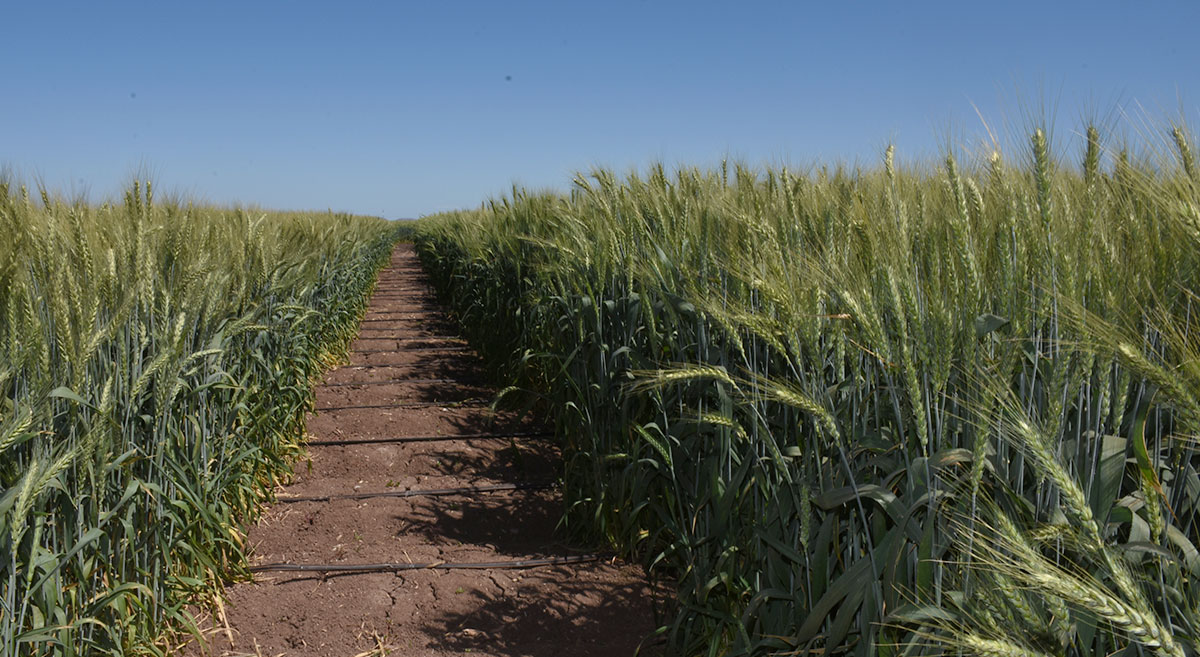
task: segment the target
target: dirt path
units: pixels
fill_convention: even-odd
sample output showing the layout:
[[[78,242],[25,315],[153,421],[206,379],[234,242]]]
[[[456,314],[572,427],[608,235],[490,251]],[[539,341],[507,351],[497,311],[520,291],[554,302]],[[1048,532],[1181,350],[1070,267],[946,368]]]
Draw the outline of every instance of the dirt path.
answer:
[[[494,392],[482,386],[479,364],[439,309],[411,245],[401,245],[383,271],[348,365],[332,370],[317,391],[318,414],[309,421],[311,464],[299,463],[296,480],[249,533],[253,564],[311,564],[482,563],[574,557],[590,553],[564,544],[554,531],[562,506],[554,488],[524,488],[554,481],[560,459],[552,443],[536,436],[465,438],[461,436],[538,433],[539,426],[489,411],[483,403]],[[229,589],[224,622],[213,618],[210,655],[394,655],[630,656],[653,628],[650,597],[639,569],[606,560],[522,569],[418,570],[360,573],[259,571],[255,582],[235,585]],[[436,495],[394,496],[466,487],[517,488]],[[396,441],[406,437],[429,437],[419,442]]]

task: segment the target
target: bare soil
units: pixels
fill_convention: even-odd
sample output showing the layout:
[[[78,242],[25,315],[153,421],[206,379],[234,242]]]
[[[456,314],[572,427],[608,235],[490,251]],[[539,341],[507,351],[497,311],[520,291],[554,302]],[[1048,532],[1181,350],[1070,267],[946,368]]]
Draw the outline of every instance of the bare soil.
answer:
[[[592,553],[586,547],[568,544],[555,531],[563,506],[556,488],[428,496],[292,501],[288,499],[509,484],[540,484],[556,481],[561,459],[552,441],[536,436],[472,439],[454,437],[476,434],[531,433],[541,430],[536,420],[488,410],[485,403],[495,392],[484,385],[481,365],[437,302],[410,245],[400,245],[382,274],[348,364],[329,372],[316,394],[318,411],[308,422],[310,441],[375,441],[362,444],[309,446],[309,460],[298,464],[295,480],[248,533],[252,564],[338,564],[509,561]],[[594,562],[521,569],[429,570],[345,574],[262,572],[252,581],[229,586],[223,608],[203,622],[209,647],[188,646],[188,654],[317,656],[394,655],[629,656],[648,643],[655,624],[651,595],[640,568],[606,559]],[[411,436],[446,437],[435,441],[396,443],[385,440]]]

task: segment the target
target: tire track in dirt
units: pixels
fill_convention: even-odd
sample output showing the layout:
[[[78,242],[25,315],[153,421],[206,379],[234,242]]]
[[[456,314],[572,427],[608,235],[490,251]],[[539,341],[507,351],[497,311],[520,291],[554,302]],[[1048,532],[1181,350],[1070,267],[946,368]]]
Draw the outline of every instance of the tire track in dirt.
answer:
[[[462,348],[455,329],[436,300],[411,246],[399,245],[381,276],[349,363],[330,372],[316,394],[318,408],[330,408],[310,418],[307,429],[312,441],[354,443],[311,446],[293,483],[279,497],[319,499],[275,504],[248,533],[252,564],[291,563],[343,564],[512,561],[585,554],[554,533],[562,502],[556,488],[494,490],[557,479],[561,458],[553,442],[540,437],[537,423],[483,407],[440,402],[489,396],[478,358],[470,351],[429,350],[439,344]],[[253,581],[230,586],[222,615],[205,622],[212,655],[360,656],[365,655],[471,655],[629,657],[652,631],[654,620],[650,594],[639,568],[606,561],[525,569],[423,570],[345,574],[262,572]],[[489,491],[445,495],[351,499],[347,496],[484,486]],[[446,440],[406,442],[396,438],[447,436]],[[504,433],[527,434],[509,438],[492,437]]]

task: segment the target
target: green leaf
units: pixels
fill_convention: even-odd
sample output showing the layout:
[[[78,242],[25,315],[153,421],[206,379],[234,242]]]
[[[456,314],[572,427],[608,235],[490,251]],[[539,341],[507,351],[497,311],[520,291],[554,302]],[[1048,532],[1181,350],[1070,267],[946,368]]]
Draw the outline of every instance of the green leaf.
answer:
[[[861,602],[863,593],[870,585],[872,574],[870,559],[863,558],[858,560],[830,585],[827,591],[809,612],[804,622],[796,633],[796,637],[799,642],[806,642],[812,639],[829,618],[829,614],[836,608],[842,613],[855,613]],[[851,597],[850,604],[839,604]],[[857,603],[852,599],[857,597]]]
[[[989,334],[1006,326],[1010,323],[1010,320],[990,313],[985,313],[975,317],[974,324],[977,338],[982,338]]]
[[[922,539],[917,550],[918,558],[916,578],[917,595],[923,600],[928,601],[933,599],[934,587],[934,574],[933,545],[935,538],[936,521],[931,517],[926,520]]]
[[[1168,540],[1173,544],[1183,553],[1183,560],[1187,567],[1193,574],[1200,575],[1200,550],[1174,525],[1168,525],[1166,531]]]
[[[1128,441],[1120,436],[1108,435],[1102,437],[1101,451],[1096,478],[1090,492],[1090,500],[1094,516],[1099,519],[1107,519],[1119,497],[1121,485],[1125,470],[1125,457]]]
[[[93,528],[80,537],[70,550],[60,557],[56,557],[54,566],[41,577],[36,584],[30,587],[30,590],[36,589],[40,587],[46,582],[66,564],[81,550],[102,536],[104,532],[99,528]]]
[[[1131,440],[1143,488],[1146,492],[1146,504],[1159,504],[1159,499],[1150,499],[1152,493],[1165,500],[1166,496],[1157,475],[1156,469],[1149,455],[1145,439],[1145,427],[1155,392],[1152,390],[1147,394],[1145,402],[1139,405],[1131,431]]]
[[[49,394],[50,397],[61,398],[67,399],[76,403],[87,406],[87,402],[81,397],[67,387],[63,386],[53,389]]]
[[[896,496],[885,488],[874,484],[863,484],[858,486],[846,486],[825,492],[813,499],[813,503],[824,510],[831,510],[859,498],[867,498],[876,500],[885,508],[896,500]]]
[[[952,622],[958,621],[958,615],[947,609],[937,605],[923,605],[905,604],[887,616],[884,622],[891,623],[924,623],[933,620]]]

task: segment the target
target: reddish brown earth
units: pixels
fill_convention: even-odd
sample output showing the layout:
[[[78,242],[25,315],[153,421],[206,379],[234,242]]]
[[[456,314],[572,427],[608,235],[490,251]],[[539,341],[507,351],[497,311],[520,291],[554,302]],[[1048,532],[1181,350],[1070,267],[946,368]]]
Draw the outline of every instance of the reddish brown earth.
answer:
[[[348,364],[331,371],[317,391],[318,412],[308,422],[309,441],[382,440],[395,437],[446,436],[437,442],[310,445],[310,462],[300,462],[294,483],[280,492],[279,500],[248,533],[252,564],[482,563],[589,554],[593,551],[566,543],[555,531],[562,504],[556,488],[434,496],[286,501],[290,498],[550,482],[558,476],[559,454],[551,441],[533,437],[462,439],[453,436],[539,431],[536,421],[492,412],[478,400],[489,400],[494,392],[483,385],[480,365],[439,307],[410,245],[401,245],[382,274]],[[655,624],[650,594],[639,568],[608,560],[520,569],[442,570],[360,573],[259,572],[254,581],[230,586],[222,613],[205,620],[211,655],[334,656],[383,655],[629,656],[648,643]]]

